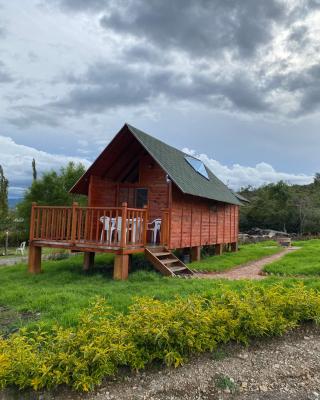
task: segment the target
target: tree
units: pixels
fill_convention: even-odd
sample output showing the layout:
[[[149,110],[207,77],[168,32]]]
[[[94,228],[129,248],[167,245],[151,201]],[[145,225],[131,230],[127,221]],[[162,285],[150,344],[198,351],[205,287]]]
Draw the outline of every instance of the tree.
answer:
[[[19,216],[25,219],[27,225],[29,226],[29,224],[32,202],[35,202],[40,205],[56,205],[60,206],[67,205],[71,205],[73,201],[77,201],[79,204],[86,205],[86,197],[81,195],[74,195],[69,193],[70,189],[83,174],[85,172],[85,168],[81,163],[77,164],[69,162],[66,167],[61,168],[59,172],[51,171],[44,173],[41,178],[33,181],[29,189],[25,192],[24,199],[17,206]]]
[[[0,218],[3,219],[7,216],[8,212],[8,189],[9,183],[8,179],[4,176],[4,172],[2,167],[0,164]]]
[[[314,179],[314,183],[315,185],[319,185],[320,183],[320,173],[315,173]]]
[[[33,157],[32,163],[33,179],[35,181],[37,180],[37,176],[36,163],[34,158]]]

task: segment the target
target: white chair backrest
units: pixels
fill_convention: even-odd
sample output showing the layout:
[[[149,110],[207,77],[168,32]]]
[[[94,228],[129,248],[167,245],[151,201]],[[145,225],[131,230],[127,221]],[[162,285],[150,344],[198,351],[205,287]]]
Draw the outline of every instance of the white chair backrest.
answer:
[[[157,230],[160,230],[161,226],[161,220],[162,219],[159,218],[155,219],[153,222],[152,220],[152,224],[154,224],[154,228]]]
[[[105,216],[101,216],[99,220],[104,225],[104,229],[106,230],[113,229],[121,229],[121,225],[122,217],[112,218],[111,219],[111,224],[110,221],[110,217]]]
[[[25,249],[26,245],[26,242],[25,241],[21,243],[20,247],[21,249]]]

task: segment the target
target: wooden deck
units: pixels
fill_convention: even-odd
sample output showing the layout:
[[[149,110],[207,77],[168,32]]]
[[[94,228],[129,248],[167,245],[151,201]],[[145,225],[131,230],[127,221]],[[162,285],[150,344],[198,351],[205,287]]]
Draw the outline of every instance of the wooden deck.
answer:
[[[148,242],[148,208],[128,208],[127,203],[123,203],[122,207],[81,207],[75,202],[72,207],[50,206],[40,206],[33,204],[31,213],[30,236],[30,245],[37,247],[48,247],[69,249],[73,251],[86,252],[106,252],[118,254],[129,254],[143,251]],[[163,245],[167,244],[169,236],[169,212],[166,210],[162,210],[162,225],[159,237],[159,243]]]

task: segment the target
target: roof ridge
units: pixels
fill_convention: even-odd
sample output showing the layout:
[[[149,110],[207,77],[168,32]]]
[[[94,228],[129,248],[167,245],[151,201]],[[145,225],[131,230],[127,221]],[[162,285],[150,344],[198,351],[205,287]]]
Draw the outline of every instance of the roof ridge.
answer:
[[[132,128],[153,139],[168,147],[170,147],[175,150],[179,152],[184,155],[188,155],[190,154],[186,153],[179,149],[157,138],[149,134],[144,131],[140,130],[142,129],[137,128],[130,124],[126,122],[125,124],[128,128],[130,131],[130,132],[134,134],[130,128]],[[193,157],[197,159],[196,157],[192,156]]]

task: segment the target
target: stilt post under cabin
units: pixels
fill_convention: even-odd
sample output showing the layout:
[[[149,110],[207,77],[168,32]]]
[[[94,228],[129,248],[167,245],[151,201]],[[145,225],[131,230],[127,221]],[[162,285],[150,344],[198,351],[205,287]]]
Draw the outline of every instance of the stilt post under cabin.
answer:
[[[232,242],[231,245],[231,251],[233,252],[237,252],[238,250],[238,242]]]
[[[85,252],[84,254],[83,271],[89,271],[94,265],[95,252]]]
[[[31,244],[29,247],[28,264],[28,272],[33,274],[37,274],[41,272],[41,258],[42,248],[38,246],[35,246]]]
[[[223,244],[215,244],[215,255],[222,255],[223,251]]]
[[[113,276],[115,280],[125,280],[128,278],[129,264],[129,255],[127,254],[117,254],[115,255],[114,264],[114,272]]]
[[[201,246],[194,246],[196,247],[191,247],[190,250],[191,255],[191,259],[192,263],[194,261],[200,261],[201,259]]]

